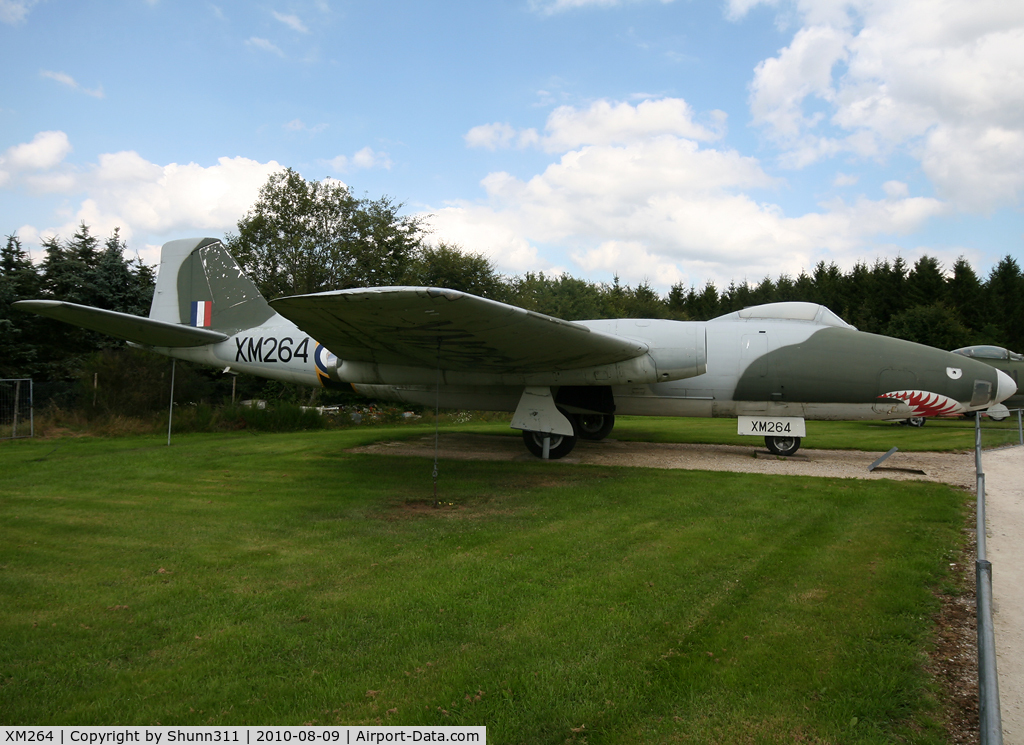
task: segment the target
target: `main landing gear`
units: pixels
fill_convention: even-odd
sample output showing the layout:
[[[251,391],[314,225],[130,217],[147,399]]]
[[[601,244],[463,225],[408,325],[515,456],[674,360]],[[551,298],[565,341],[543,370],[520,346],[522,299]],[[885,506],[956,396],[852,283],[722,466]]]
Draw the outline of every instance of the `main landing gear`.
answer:
[[[535,457],[544,458],[544,439],[549,437],[548,459],[559,459],[569,454],[575,446],[578,439],[576,435],[570,436],[527,431],[523,431],[524,444]]]
[[[566,414],[567,418],[572,422],[574,434],[570,436],[528,431],[523,431],[524,444],[533,455],[539,458],[544,458],[544,438],[549,436],[548,459],[559,459],[564,457],[572,451],[576,444],[578,439],[597,441],[605,438],[613,429],[615,420],[614,415],[586,414]]]
[[[577,433],[579,437],[587,440],[596,441],[602,440],[610,434],[614,426],[615,418],[613,414],[579,414],[572,417],[575,421]]]

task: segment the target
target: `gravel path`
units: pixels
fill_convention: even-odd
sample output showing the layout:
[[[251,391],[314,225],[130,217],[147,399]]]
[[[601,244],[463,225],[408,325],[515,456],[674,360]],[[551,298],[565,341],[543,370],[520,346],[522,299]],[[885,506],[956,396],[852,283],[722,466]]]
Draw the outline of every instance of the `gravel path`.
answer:
[[[939,481],[973,489],[975,482],[973,453],[897,452],[872,473],[867,469],[882,453],[872,452],[801,449],[796,455],[786,458],[775,456],[764,450],[760,438],[751,438],[752,446],[626,442],[608,439],[600,442],[579,441],[570,456],[550,463],[554,467],[564,464],[631,466],[691,470],[709,470],[827,477]],[[495,435],[445,434],[439,438],[440,458],[462,460],[537,460],[525,450],[521,438]],[[434,457],[434,439],[433,435],[400,442],[384,442],[353,449],[352,452],[383,453]]]
[[[982,453],[982,467],[985,477],[988,559],[992,562],[994,608],[993,619],[997,653],[1004,745],[1024,745],[1024,541],[1020,540],[1024,533],[1024,448],[1017,447]]]

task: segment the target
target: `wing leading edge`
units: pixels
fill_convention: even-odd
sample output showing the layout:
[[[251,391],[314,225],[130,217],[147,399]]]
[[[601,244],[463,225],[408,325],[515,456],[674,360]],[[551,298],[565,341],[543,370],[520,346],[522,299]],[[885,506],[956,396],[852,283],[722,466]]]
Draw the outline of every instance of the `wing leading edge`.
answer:
[[[346,290],[281,298],[270,302],[273,308],[342,359],[369,363],[488,373],[524,373],[568,370],[613,364],[640,357],[650,351],[646,342],[594,331],[581,325],[458,291],[423,287],[387,287]]]

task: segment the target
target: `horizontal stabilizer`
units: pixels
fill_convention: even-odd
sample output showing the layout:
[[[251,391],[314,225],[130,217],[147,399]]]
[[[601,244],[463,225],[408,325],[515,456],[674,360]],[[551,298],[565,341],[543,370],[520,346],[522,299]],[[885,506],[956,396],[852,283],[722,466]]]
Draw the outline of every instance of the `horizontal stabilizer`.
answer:
[[[67,302],[51,300],[22,300],[12,304],[16,309],[35,313],[142,345],[158,347],[192,347],[221,342],[229,338],[225,334],[213,331]]]
[[[269,305],[343,360],[474,372],[519,373],[566,370],[613,364],[638,357],[648,352],[647,343],[588,329],[588,327],[454,290],[419,287],[384,287],[347,290],[274,299]]]

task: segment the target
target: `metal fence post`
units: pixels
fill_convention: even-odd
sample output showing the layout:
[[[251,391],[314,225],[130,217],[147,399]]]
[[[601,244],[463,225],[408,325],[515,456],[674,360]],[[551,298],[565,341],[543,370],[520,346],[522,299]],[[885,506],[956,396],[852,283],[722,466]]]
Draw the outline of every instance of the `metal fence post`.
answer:
[[[173,415],[174,395],[175,371],[176,363],[176,359],[172,357],[172,372],[170,384],[169,420],[168,425],[167,445],[171,446],[171,436]]]
[[[981,745],[1002,745],[1003,741],[992,611],[992,565],[987,559],[986,515],[985,506],[985,475],[982,469],[981,454],[981,413],[975,417],[975,445],[977,504],[976,614],[977,620],[978,675],[979,695],[979,732]]]
[[[3,432],[0,439],[13,439],[26,436],[24,433],[26,417],[29,423],[30,436],[34,437],[34,423],[33,382],[30,378],[20,379],[12,379],[2,378],[0,382],[0,422],[2,422]],[[25,391],[25,401],[21,399]],[[8,416],[11,420],[8,426]]]
[[[13,403],[12,429],[11,438],[17,438],[17,430],[18,412],[20,393],[21,379],[15,381],[15,385]]]

